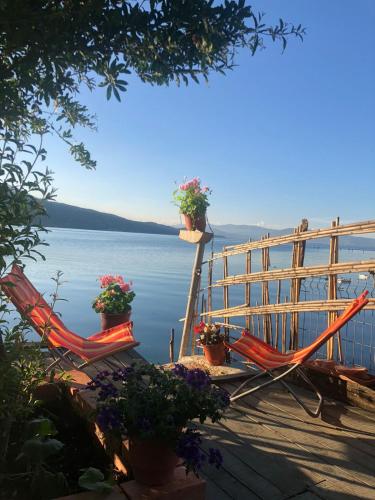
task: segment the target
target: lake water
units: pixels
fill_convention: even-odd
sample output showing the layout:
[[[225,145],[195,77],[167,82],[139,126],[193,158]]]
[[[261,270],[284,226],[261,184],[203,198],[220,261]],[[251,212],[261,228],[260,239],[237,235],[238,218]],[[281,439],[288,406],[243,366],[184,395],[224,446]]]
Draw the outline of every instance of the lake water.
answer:
[[[45,294],[47,301],[55,283],[51,279],[58,269],[63,272],[64,283],[59,292],[60,297],[68,301],[58,302],[55,309],[61,313],[64,323],[72,330],[78,334],[86,337],[100,330],[100,318],[91,307],[91,302],[100,291],[98,277],[104,274],[120,274],[132,282],[136,297],[132,305],[133,309],[132,317],[135,327],[135,336],[141,343],[139,352],[149,360],[155,362],[164,362],[168,360],[170,330],[175,327],[177,354],[182,325],[178,320],[184,316],[195,251],[195,246],[182,241],[176,236],[142,234],[83,230],[53,229],[44,237],[50,245],[41,249],[47,260],[35,263],[30,260],[27,264],[26,273],[38,290]],[[328,250],[311,249],[306,253],[305,266],[328,262]],[[271,249],[271,259],[272,267],[290,267],[290,251],[278,251]],[[375,258],[375,252],[349,251],[340,251],[340,261]],[[230,274],[244,273],[244,256],[230,259]],[[243,303],[243,288],[239,287],[231,297],[232,305]],[[217,238],[212,245],[215,251],[233,242]],[[258,261],[254,251],[253,271],[260,270],[260,251]],[[252,294],[252,304],[259,298],[260,292],[254,286]],[[215,278],[222,276],[222,269],[219,265],[215,272]],[[207,247],[207,252],[212,251],[211,243]],[[364,288],[367,283],[362,283],[359,288]]]

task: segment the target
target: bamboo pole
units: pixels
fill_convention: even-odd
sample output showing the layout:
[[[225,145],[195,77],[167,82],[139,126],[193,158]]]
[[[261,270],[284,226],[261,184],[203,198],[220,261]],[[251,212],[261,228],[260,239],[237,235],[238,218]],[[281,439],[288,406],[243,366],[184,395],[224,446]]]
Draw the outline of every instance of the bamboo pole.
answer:
[[[326,312],[331,310],[336,311],[344,310],[352,301],[352,299],[339,299],[335,300],[304,301],[297,303],[290,302],[278,304],[271,304],[267,306],[259,306],[259,305],[248,307],[245,305],[233,307],[225,310],[214,310],[201,316],[222,317],[224,313],[228,317],[236,317],[248,315],[254,315],[258,316],[263,314],[288,313],[297,311],[300,312],[312,312],[316,311],[321,312]],[[375,298],[370,298],[368,304],[363,308],[366,310],[375,310]]]
[[[338,236],[331,236],[330,242],[329,259],[329,263],[330,265],[338,263]],[[329,300],[337,300],[337,275],[328,275],[328,287],[327,294]],[[327,353],[327,359],[331,360],[334,359],[334,338],[330,338],[326,345]],[[334,322],[337,317],[337,311],[328,311],[327,318],[328,326]],[[336,228],[339,224],[339,217],[334,221],[332,221],[331,227]]]
[[[275,316],[275,332],[274,347],[276,348],[278,347],[279,335],[279,314],[276,313]],[[280,302],[281,286],[281,280],[278,280],[277,285],[276,300],[276,304],[279,304]]]
[[[249,306],[250,306],[251,300],[251,284],[246,282],[245,287],[245,303]],[[247,252],[246,253],[246,274],[249,275],[251,274],[251,251]],[[246,316],[245,319],[245,325],[247,330],[250,330],[250,316]]]
[[[226,285],[223,288],[223,299],[224,309],[228,309],[229,307],[229,289]],[[223,278],[225,279],[227,278],[229,273],[228,268],[228,257],[225,256],[223,259]],[[229,342],[229,329],[226,327],[224,327],[224,337],[226,342]],[[226,360],[229,364],[230,360],[230,354],[229,350],[226,350]],[[227,322],[227,318],[223,315],[223,322],[225,323]]]
[[[208,264],[208,284],[207,297],[207,301],[208,311],[212,311],[212,290],[213,270],[213,262],[211,259]],[[211,319],[209,317],[209,323],[211,323]]]
[[[287,317],[286,312],[283,312],[281,315],[281,319],[282,337],[282,352],[284,353],[286,350],[286,321]],[[287,303],[288,299],[286,296],[284,302]]]
[[[291,313],[290,338],[290,349],[295,351],[298,347],[299,335],[299,316],[298,312]],[[293,243],[293,247],[292,268],[298,268],[303,266],[305,250],[305,241],[298,241]],[[298,303],[300,298],[301,280],[300,278],[293,278],[291,285],[291,301],[297,303]],[[296,234],[299,234],[308,230],[308,223],[307,219],[303,219],[300,225],[296,230]]]
[[[294,268],[279,269],[271,271],[229,276],[226,279],[218,280],[211,286],[214,288],[225,286],[229,286],[266,281],[273,281],[285,279],[324,276],[334,274],[342,274],[375,271],[375,260],[369,260],[354,262],[354,261],[342,263],[328,264],[313,266]]]
[[[214,260],[223,258],[225,256],[238,255],[236,254],[244,253],[250,250],[260,249],[267,246],[270,247],[292,243],[295,241],[304,241],[333,236],[373,233],[375,232],[375,220],[371,220],[353,224],[343,225],[333,228],[321,229],[303,232],[297,235],[293,234],[271,238],[267,242],[262,240],[253,242],[249,242],[239,245],[227,246],[223,252],[213,254],[212,259]]]

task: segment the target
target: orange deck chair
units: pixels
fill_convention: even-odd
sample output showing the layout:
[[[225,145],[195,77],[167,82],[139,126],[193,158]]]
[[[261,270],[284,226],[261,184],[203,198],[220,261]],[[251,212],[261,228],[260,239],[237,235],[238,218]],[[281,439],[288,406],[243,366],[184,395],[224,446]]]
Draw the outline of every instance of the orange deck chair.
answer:
[[[323,401],[323,397],[301,368],[304,362],[308,359],[368,303],[366,296],[368,292],[366,291],[361,296],[354,300],[336,320],[310,345],[293,352],[287,353],[282,353],[265,342],[245,331],[239,339],[232,343],[225,342],[226,347],[239,354],[258,367],[261,371],[247,379],[231,394],[230,399],[234,401],[276,382],[280,382],[296,400],[309,415],[313,417],[318,417],[321,411]],[[294,371],[297,372],[314,391],[318,398],[319,402],[315,411],[310,410],[287,383],[282,379]],[[246,385],[264,375],[269,375],[272,379],[242,392]],[[281,374],[274,374],[274,370],[283,370]]]
[[[35,288],[25,275],[20,267],[14,265],[10,273],[0,280],[1,289],[14,305],[22,317],[26,318],[41,337],[47,342],[51,352],[56,360],[48,367],[49,369],[64,360],[80,370],[89,364],[109,357],[119,352],[133,348],[139,345],[132,334],[132,322],[127,322],[112,328],[103,331],[87,338],[83,338],[67,329],[56,313],[55,314],[43,297]],[[71,355],[73,353],[85,362],[77,364]]]

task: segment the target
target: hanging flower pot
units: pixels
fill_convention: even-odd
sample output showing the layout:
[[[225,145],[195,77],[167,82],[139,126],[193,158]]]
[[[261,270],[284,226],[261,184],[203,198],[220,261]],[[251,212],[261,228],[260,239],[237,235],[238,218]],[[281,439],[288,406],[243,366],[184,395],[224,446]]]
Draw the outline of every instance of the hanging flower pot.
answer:
[[[178,461],[178,457],[172,448],[166,442],[153,439],[147,439],[131,438],[129,441],[129,458],[131,466],[135,479],[140,483],[150,486],[156,486],[165,484],[173,480],[174,471]]]
[[[182,184],[173,193],[175,205],[179,207],[180,211],[184,218],[185,226],[188,231],[197,230],[204,232],[206,227],[206,211],[209,204],[208,199],[208,195],[211,194],[211,190],[206,186],[201,187],[201,182],[199,178],[194,178]]]
[[[207,345],[203,345],[203,348],[206,360],[208,361],[210,365],[215,366],[219,366],[224,364],[225,360],[225,348],[223,342],[221,342],[217,344]]]
[[[121,313],[116,314],[110,313],[101,313],[101,329],[104,330],[114,327],[123,323],[128,322],[130,321],[131,311],[131,307],[128,311]]]
[[[203,215],[198,217],[194,218],[190,215],[182,214],[183,216],[186,230],[190,231],[194,230],[198,230],[199,231],[204,232],[206,228],[206,214]]]

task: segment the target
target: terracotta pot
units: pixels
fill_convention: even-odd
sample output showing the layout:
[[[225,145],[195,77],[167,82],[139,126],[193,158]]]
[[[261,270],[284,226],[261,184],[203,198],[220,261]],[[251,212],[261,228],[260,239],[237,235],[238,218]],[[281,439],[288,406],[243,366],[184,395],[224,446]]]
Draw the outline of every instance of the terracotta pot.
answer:
[[[140,483],[151,486],[163,485],[173,480],[174,471],[178,462],[178,458],[173,449],[163,441],[156,440],[152,439],[148,440],[144,440],[137,438],[131,438],[129,441],[129,458],[131,466],[135,479]]]
[[[182,214],[184,219],[185,226],[187,231],[198,230],[204,232],[206,228],[206,215],[201,216],[194,219],[191,215]]]
[[[105,313],[101,313],[101,326],[102,330],[105,330],[130,321],[131,312],[130,308],[129,311],[122,313],[117,314]]]
[[[33,391],[33,395],[35,399],[40,400],[47,403],[55,401],[61,397],[61,391],[60,386],[56,383],[52,383],[48,382],[46,383],[42,383],[35,387]]]
[[[223,343],[222,342],[218,344],[208,345],[203,345],[203,348],[205,356],[210,365],[215,366],[219,366],[224,364],[225,360],[225,348]]]

